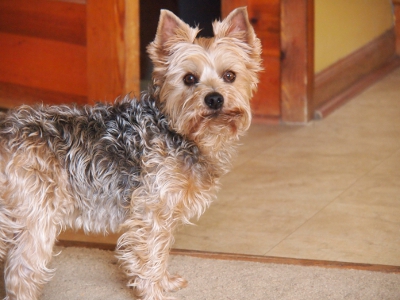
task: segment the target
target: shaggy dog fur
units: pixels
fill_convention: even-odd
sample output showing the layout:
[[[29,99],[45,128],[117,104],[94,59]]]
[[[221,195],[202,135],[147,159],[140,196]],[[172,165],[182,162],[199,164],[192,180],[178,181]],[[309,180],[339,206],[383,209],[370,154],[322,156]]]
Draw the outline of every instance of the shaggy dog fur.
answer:
[[[239,137],[249,128],[251,117],[249,101],[258,82],[257,74],[260,70],[260,44],[248,20],[246,9],[241,8],[234,11],[223,21],[214,23],[214,38],[196,38],[199,29],[190,27],[170,12],[162,10],[156,38],[147,48],[154,65],[152,88],[138,100],[127,97],[118,100],[113,104],[98,104],[94,106],[23,106],[0,115],[0,257],[5,260],[6,299],[30,300],[38,298],[44,284],[50,280],[53,272],[47,268],[57,236],[65,228],[82,228],[86,232],[123,232],[117,244],[117,255],[129,281],[127,286],[134,287],[139,299],[167,299],[166,293],[183,287],[186,281],[167,272],[169,250],[173,243],[173,231],[181,224],[188,223],[192,217],[201,215],[215,196],[220,177],[229,170],[230,161]]]

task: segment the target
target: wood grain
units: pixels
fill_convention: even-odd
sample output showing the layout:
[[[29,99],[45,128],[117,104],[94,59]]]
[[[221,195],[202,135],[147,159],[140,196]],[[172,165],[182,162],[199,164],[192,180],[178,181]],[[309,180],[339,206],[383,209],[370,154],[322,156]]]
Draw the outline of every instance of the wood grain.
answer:
[[[139,11],[138,0],[87,0],[87,65],[88,87],[88,98],[90,102],[97,101],[113,101],[117,96],[131,92],[139,94],[140,90],[139,45]]]
[[[251,103],[252,111],[254,117],[254,121],[258,123],[263,119],[269,119],[267,121],[275,120],[280,117],[281,113],[280,107],[280,94],[281,90],[280,79],[280,73],[281,63],[279,58],[271,56],[262,55],[264,70],[260,74],[260,82],[258,86],[258,90],[255,94],[253,98]]]
[[[282,81],[281,97],[282,121],[286,123],[305,123],[311,119],[313,115],[313,99],[314,65],[314,0],[301,0],[297,1],[285,0],[281,0],[281,29],[283,58],[281,79]]]
[[[60,41],[75,44],[82,45],[86,45],[86,6],[81,4],[51,1],[45,0],[0,0],[0,31],[3,32]]]
[[[252,99],[252,106],[253,114],[258,122],[263,119],[271,119],[275,120],[280,117],[280,72],[281,68],[280,59],[280,4],[279,0],[221,0],[222,16],[225,17],[234,9],[241,6],[247,6],[248,15],[257,35],[260,39],[262,44],[262,54],[264,71],[260,74],[260,81],[257,92]]]
[[[86,63],[86,50],[84,46],[66,43],[58,41],[5,33],[0,33],[0,81],[5,82],[22,85],[29,87],[70,94],[83,96],[87,96]]]
[[[230,12],[239,7],[247,6],[251,0],[221,0],[221,10],[222,18],[226,18]]]
[[[249,17],[257,35],[260,39],[262,44],[262,54],[264,71],[260,75],[260,82],[258,87],[258,91],[255,95],[252,104],[255,118],[258,119],[262,117],[269,118],[276,118],[281,116],[281,74],[280,45],[281,41],[280,32],[280,0],[253,0],[249,2],[248,9]]]

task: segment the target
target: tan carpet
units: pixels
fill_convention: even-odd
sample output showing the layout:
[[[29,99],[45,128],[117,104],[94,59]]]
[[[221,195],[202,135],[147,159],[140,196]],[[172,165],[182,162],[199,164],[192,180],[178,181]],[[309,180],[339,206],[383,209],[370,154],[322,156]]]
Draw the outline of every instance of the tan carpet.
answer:
[[[189,286],[173,295],[180,299],[194,300],[253,299],[277,299],[281,300],[290,299],[346,299],[379,300],[400,299],[400,274],[353,270],[327,269],[318,267],[314,267],[235,261],[203,259],[185,256],[171,256],[170,271],[179,273],[189,280]],[[56,274],[52,281],[47,285],[41,299],[46,300],[57,300],[92,299],[101,300],[110,299],[117,300],[134,299],[129,289],[125,287],[126,279],[118,267],[112,252],[95,249],[57,247],[56,251],[62,252],[53,259],[52,267],[57,268]],[[0,296],[4,297],[4,287],[2,283]]]

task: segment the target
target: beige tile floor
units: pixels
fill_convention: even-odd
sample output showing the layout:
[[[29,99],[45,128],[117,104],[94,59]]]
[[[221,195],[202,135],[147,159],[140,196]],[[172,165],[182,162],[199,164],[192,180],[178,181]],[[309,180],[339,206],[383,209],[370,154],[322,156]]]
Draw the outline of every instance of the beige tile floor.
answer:
[[[304,126],[290,127],[286,126],[254,125],[244,139],[232,172],[222,180],[223,186],[217,200],[195,225],[183,227],[176,237],[175,248],[310,259],[393,265],[400,266],[400,68],[321,121],[315,121]]]

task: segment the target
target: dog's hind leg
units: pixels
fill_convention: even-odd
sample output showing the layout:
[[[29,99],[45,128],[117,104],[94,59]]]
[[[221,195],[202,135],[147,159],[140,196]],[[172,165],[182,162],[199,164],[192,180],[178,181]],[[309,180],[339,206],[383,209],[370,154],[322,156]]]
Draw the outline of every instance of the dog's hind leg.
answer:
[[[25,229],[20,231],[14,238],[14,242],[9,249],[5,266],[5,285],[7,297],[4,299],[11,300],[29,300],[38,299],[44,284],[50,280],[53,272],[47,266],[52,257],[52,251],[57,233],[57,228],[48,217],[43,215],[37,220],[28,220]]]
[[[13,241],[14,231],[19,229],[15,228],[15,224],[12,220],[11,214],[10,211],[5,208],[3,204],[4,202],[2,198],[3,193],[0,190],[0,261],[4,260],[7,254],[8,249]]]
[[[47,266],[52,257],[53,246],[60,230],[65,224],[66,217],[71,211],[73,205],[66,191],[67,181],[56,160],[46,153],[40,156],[28,152],[14,155],[12,161],[4,174],[7,190],[2,196],[9,215],[8,219],[12,222],[9,236],[4,275],[7,300],[36,300],[40,295],[43,285],[51,279],[53,272]]]
[[[3,212],[3,210],[0,204],[0,261],[3,261],[5,256],[6,256],[8,245],[7,241],[10,239],[10,234],[8,218]]]

